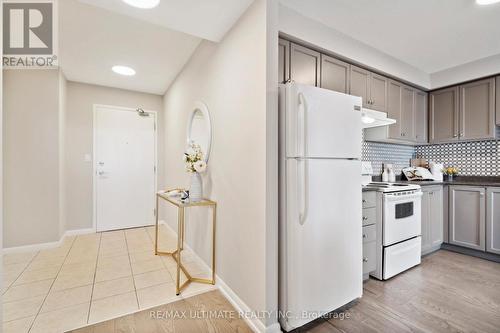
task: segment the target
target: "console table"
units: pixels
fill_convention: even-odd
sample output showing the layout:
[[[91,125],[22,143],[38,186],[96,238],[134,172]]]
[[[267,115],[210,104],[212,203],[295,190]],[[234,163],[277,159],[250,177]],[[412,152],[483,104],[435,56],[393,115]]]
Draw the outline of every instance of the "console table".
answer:
[[[176,295],[179,295],[180,293],[189,283],[194,282],[215,285],[215,243],[216,221],[216,202],[207,199],[203,199],[199,201],[181,200],[180,197],[172,195],[174,193],[179,193],[182,189],[172,189],[174,190],[161,191],[156,194],[156,215],[155,238],[155,255],[159,255],[172,256],[177,263],[176,280]],[[192,207],[199,207],[201,206],[212,207],[212,275],[211,279],[193,277],[187,270],[181,261],[184,244],[185,222],[185,209]],[[158,251],[159,225],[158,208],[160,200],[161,199],[177,207],[178,213],[177,249],[172,252]],[[181,269],[187,279],[181,286],[180,282],[180,273]]]

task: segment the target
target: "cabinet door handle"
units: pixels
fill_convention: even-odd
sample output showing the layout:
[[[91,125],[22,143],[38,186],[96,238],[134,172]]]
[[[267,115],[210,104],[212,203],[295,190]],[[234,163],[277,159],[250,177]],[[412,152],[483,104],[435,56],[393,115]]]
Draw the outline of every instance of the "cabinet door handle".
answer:
[[[456,134],[453,135],[454,139],[455,138],[459,136]]]
[[[484,193],[480,193],[480,196],[483,197],[484,197]]]
[[[365,221],[369,220],[368,219],[368,217],[363,216],[362,220]]]
[[[362,199],[362,203],[365,203],[368,202],[364,199]]]
[[[363,262],[368,262],[368,258],[364,257],[363,260]]]
[[[364,234],[362,235],[363,239],[367,238],[367,236],[368,235]]]

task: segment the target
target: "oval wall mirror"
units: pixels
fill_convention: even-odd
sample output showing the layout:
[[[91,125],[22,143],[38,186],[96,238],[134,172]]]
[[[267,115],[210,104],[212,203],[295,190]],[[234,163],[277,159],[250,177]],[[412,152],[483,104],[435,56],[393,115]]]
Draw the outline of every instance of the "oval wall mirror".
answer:
[[[195,102],[194,107],[188,120],[187,135],[187,144],[189,145],[193,143],[200,146],[205,158],[205,162],[208,164],[210,154],[212,137],[212,128],[210,115],[209,111],[207,107],[204,103],[200,102]]]

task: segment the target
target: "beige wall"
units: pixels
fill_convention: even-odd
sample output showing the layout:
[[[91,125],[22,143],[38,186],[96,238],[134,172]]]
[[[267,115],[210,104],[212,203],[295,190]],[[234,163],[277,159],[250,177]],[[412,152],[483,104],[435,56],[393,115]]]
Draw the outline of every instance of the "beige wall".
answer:
[[[194,102],[198,100],[206,103],[210,111],[213,124],[213,145],[207,173],[203,177],[205,195],[218,201],[217,222],[217,275],[253,310],[268,310],[266,292],[266,144],[266,0],[256,0],[220,43],[202,42],[184,69],[164,96],[166,145],[165,150],[165,180],[167,187],[188,187],[189,177],[184,170],[182,158],[186,142],[186,124]],[[207,246],[210,233],[206,221],[196,221],[195,217],[209,220],[207,214],[199,211],[189,213],[186,234],[186,240],[205,261],[209,263],[210,255]],[[163,208],[161,215],[172,227],[176,229],[175,210]]]
[[[3,70],[3,107],[4,111],[3,140],[4,155],[3,166],[4,223],[3,228],[4,247],[8,247],[55,241],[59,240],[59,140],[59,70]]]
[[[93,177],[92,173],[93,164],[84,160],[85,154],[93,155],[93,104],[100,104],[133,108],[141,107],[146,110],[158,111],[159,122],[162,122],[162,96],[119,89],[74,82],[68,82],[67,86],[66,137],[65,143],[66,175],[66,230],[72,230],[92,228],[93,204]],[[158,133],[158,148],[160,153],[163,146],[163,134],[161,126]],[[163,159],[159,157],[159,175],[163,175]],[[160,187],[163,183],[161,176],[158,181]]]

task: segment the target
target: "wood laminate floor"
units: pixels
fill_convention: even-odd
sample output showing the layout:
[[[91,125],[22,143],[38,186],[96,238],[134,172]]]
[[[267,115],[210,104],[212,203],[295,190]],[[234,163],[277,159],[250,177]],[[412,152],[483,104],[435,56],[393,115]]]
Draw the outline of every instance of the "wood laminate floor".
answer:
[[[422,259],[422,264],[385,282],[371,279],[365,283],[363,297],[350,308],[342,313],[345,317],[349,313],[349,318],[341,320],[337,318],[317,321],[300,332],[320,333],[357,332],[364,333],[379,332],[383,333],[420,332],[483,332],[500,333],[500,264],[444,250],[440,250]]]
[[[371,279],[364,284],[364,296],[343,312],[335,314],[329,320],[321,319],[298,331],[300,332],[323,333],[355,332],[364,333],[379,332],[383,333],[420,332],[500,332],[500,264],[452,252],[442,250],[423,258],[422,264],[385,282]],[[195,319],[171,318],[167,319],[152,319],[150,309],[141,312],[78,330],[73,333],[130,333],[134,332],[155,333],[177,332],[181,333],[202,332],[250,332],[249,328],[241,318]],[[159,307],[154,310],[174,310],[189,311],[204,310],[235,311],[219,291],[213,291]]]
[[[244,320],[240,318],[235,310],[232,306],[218,290],[215,290],[168,304],[98,324],[72,331],[74,333],[168,333],[180,333],[213,332],[228,333],[232,332],[247,333],[251,333],[251,330]]]

